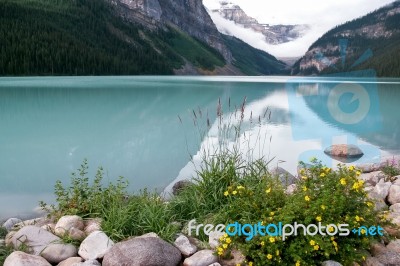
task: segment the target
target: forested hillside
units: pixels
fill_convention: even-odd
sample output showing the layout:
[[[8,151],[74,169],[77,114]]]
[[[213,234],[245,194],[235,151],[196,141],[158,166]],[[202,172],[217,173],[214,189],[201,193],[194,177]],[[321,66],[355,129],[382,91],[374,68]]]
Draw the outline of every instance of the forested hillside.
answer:
[[[213,70],[217,67],[222,67],[227,63],[222,55],[216,50],[205,43],[187,34],[174,25],[162,25],[149,29],[142,25],[126,20],[117,14],[109,2],[101,0],[0,0],[0,76],[23,75],[123,75],[146,74],[174,74],[174,70],[189,64],[196,68],[207,70]],[[270,59],[265,69],[261,71],[249,69],[251,73],[262,74],[270,68],[274,67],[274,63]]]

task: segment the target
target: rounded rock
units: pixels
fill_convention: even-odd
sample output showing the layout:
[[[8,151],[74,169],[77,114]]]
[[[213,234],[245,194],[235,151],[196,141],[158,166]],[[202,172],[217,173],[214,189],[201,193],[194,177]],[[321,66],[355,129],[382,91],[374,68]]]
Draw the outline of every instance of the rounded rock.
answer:
[[[82,218],[76,215],[67,215],[69,216],[64,216],[60,218],[55,227],[55,234],[59,236],[63,236],[68,233],[71,228],[75,228],[80,230],[84,230],[84,223]]]
[[[95,259],[101,259],[110,249],[114,244],[114,243],[104,232],[100,231],[96,231],[92,233],[89,236],[84,239],[79,248],[78,254],[84,259],[86,260]]]
[[[4,262],[3,266],[34,266],[50,266],[52,265],[48,262],[42,257],[34,255],[32,255],[19,251],[15,251],[9,255]]]
[[[349,144],[335,144],[325,149],[324,153],[332,157],[349,158],[359,158],[363,156],[364,154],[361,150],[360,148],[355,145]]]
[[[70,244],[50,244],[39,254],[49,262],[55,264],[65,260],[71,257],[73,257],[77,256],[77,249],[74,245]]]
[[[131,239],[115,244],[104,257],[102,265],[105,266],[125,265],[134,266],[148,265],[157,266],[175,266],[179,264],[182,256],[180,250],[169,243],[157,237],[137,237],[132,239]]]
[[[5,223],[4,221],[3,227],[6,228],[7,231],[11,231],[15,224],[21,223],[22,221],[21,219],[15,218],[12,218],[8,219]]]

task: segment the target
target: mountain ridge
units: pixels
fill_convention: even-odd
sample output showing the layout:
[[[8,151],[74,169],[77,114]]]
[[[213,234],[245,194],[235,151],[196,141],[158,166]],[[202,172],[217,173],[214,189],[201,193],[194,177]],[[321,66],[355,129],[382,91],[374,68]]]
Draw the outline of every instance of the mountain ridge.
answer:
[[[34,0],[0,0],[0,37],[3,41],[0,50],[0,75],[93,75],[182,74],[243,75],[244,73],[232,64],[239,59],[237,54],[226,47],[225,41],[216,28],[200,0],[166,0],[162,2],[155,0]],[[268,68],[253,72],[262,75],[272,72],[280,74],[272,59],[267,61]],[[184,13],[174,20],[172,14],[177,14]]]
[[[296,75],[323,75],[338,72],[368,69],[374,69],[379,77],[400,77],[400,1],[396,1],[361,17],[338,26],[327,32],[311,45],[306,54],[296,62],[292,69],[291,74]],[[346,49],[341,49],[340,40],[341,40]],[[342,65],[342,56],[344,52],[346,56]]]
[[[221,7],[218,9],[212,9],[211,12],[218,13],[222,17],[246,28],[252,29],[255,32],[263,34],[267,43],[276,45],[289,42],[294,40],[303,36],[305,31],[306,31],[310,28],[306,25],[272,25],[260,23],[254,18],[249,16],[243,11],[239,5],[234,4],[227,1],[220,1]]]

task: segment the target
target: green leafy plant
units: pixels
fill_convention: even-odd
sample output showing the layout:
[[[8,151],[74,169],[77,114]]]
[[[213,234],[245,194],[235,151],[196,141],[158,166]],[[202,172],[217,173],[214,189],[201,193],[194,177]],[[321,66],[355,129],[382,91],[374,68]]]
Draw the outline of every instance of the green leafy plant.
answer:
[[[0,246],[0,265],[3,265],[4,263],[4,262],[9,255],[14,251],[13,248],[4,246]]]
[[[4,246],[0,244],[0,265],[4,265],[3,264],[7,256],[12,253],[12,249],[8,247]],[[7,229],[1,226],[0,227],[0,239],[4,239],[8,232]]]
[[[29,246],[24,242],[19,239],[16,240],[20,242],[19,243],[18,247],[14,249],[12,246],[5,246],[0,245],[0,265],[3,265],[6,259],[12,252],[17,251],[28,252],[29,248]],[[1,226],[0,228],[2,228]]]
[[[386,174],[388,178],[386,181],[394,181],[393,178],[394,177],[400,175],[400,169],[399,162],[396,162],[394,158],[392,160],[388,160],[384,166],[382,167],[382,171]]]
[[[61,181],[57,181],[55,186],[56,204],[49,205],[43,202],[40,203],[41,207],[49,212],[51,216],[60,217],[64,215],[78,215],[82,217],[101,218],[102,222],[101,226],[103,231],[107,233],[113,240],[118,241],[132,236],[136,236],[152,232],[156,233],[161,237],[170,241],[178,230],[177,226],[173,222],[173,216],[167,204],[155,193],[150,193],[145,190],[136,195],[127,193],[128,182],[122,177],[118,178],[116,183],[109,183],[106,187],[102,183],[104,174],[103,169],[99,167],[94,177],[92,183],[88,175],[88,163],[85,159],[77,172],[72,174],[70,186],[64,186]],[[67,243],[78,243],[66,236],[62,240]]]
[[[8,232],[6,228],[2,226],[0,226],[0,239],[6,238],[4,237],[6,236]]]
[[[296,189],[292,194],[285,193],[285,189],[276,177],[269,175],[254,175],[250,172],[241,182],[232,184],[224,194],[231,201],[222,210],[230,219],[230,223],[237,221],[242,224],[256,224],[260,222],[265,225],[270,224],[300,224],[307,225],[320,223],[327,226],[326,230],[333,231],[334,227],[328,225],[349,224],[348,230],[362,226],[375,226],[379,222],[373,208],[373,203],[367,199],[366,194],[363,189],[363,181],[356,178],[362,173],[352,166],[346,167],[342,165],[335,171],[314,160],[311,168],[301,170],[301,178],[296,185]],[[374,237],[362,235],[351,234],[347,236],[331,235],[304,235],[301,228],[298,236],[290,236],[283,241],[281,237],[268,235],[264,236],[258,235],[246,242],[246,236],[223,237],[217,251],[220,256],[226,256],[226,252],[233,246],[239,249],[244,253],[249,264],[260,265],[318,265],[323,261],[331,259],[349,265],[356,261],[361,262],[365,253]],[[368,233],[361,230],[361,234]],[[230,243],[226,244],[227,238]]]
[[[64,186],[61,181],[57,181],[55,187],[55,192],[57,205],[49,205],[43,202],[40,202],[40,206],[44,209],[50,212],[50,214],[58,217],[62,215],[79,215],[83,217],[96,217],[103,211],[103,207],[107,205],[110,200],[115,199],[122,200],[127,197],[128,193],[126,190],[128,186],[128,182],[123,177],[119,177],[115,184],[109,182],[108,186],[103,186],[102,182],[104,174],[103,169],[99,167],[91,185],[88,175],[88,161],[85,159],[76,173],[72,173],[71,180],[71,184],[68,188]]]

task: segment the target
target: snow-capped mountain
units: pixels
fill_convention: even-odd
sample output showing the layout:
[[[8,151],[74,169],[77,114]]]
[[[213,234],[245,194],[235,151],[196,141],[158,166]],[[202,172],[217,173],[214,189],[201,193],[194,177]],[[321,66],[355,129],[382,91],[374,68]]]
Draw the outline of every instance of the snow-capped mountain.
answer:
[[[225,19],[232,21],[236,24],[252,30],[265,36],[265,41],[269,44],[274,44],[274,45],[293,41],[298,38],[302,37],[309,29],[309,25],[276,25],[264,24],[260,23],[254,18],[247,15],[240,7],[240,6],[228,1],[220,1],[220,8],[211,10],[211,13],[218,14]]]

